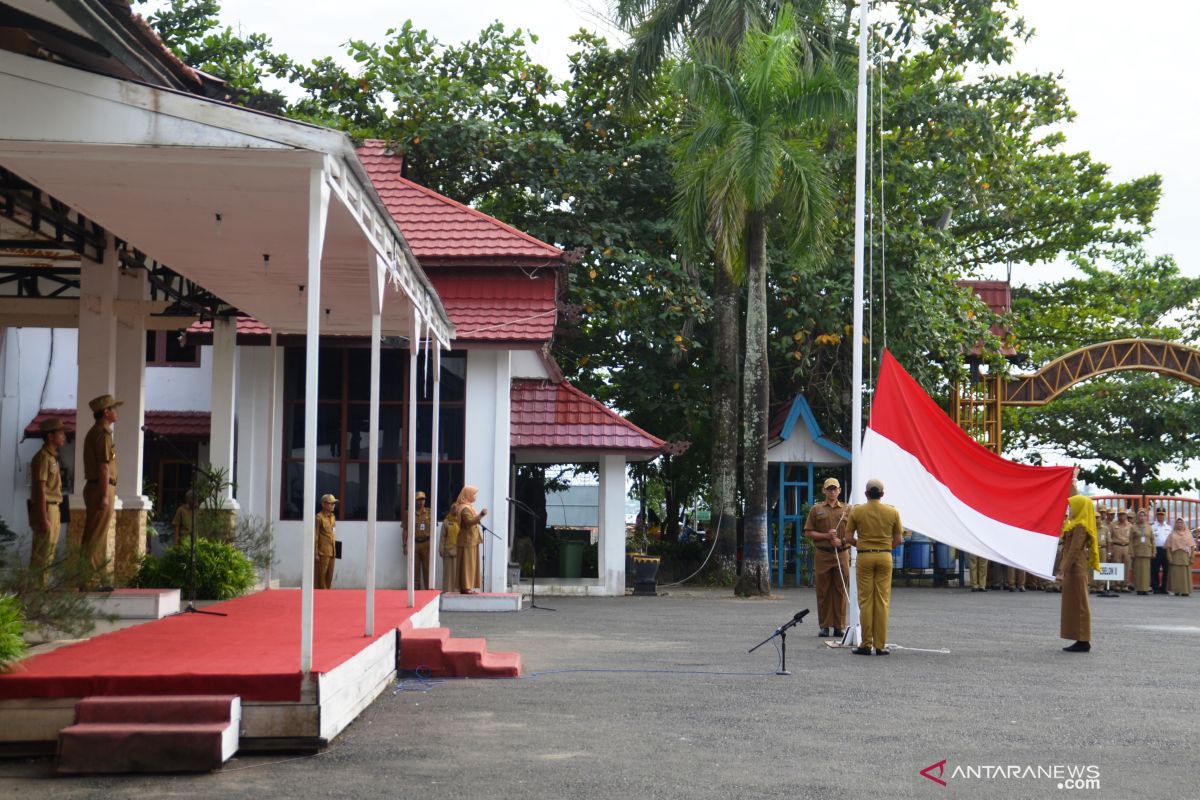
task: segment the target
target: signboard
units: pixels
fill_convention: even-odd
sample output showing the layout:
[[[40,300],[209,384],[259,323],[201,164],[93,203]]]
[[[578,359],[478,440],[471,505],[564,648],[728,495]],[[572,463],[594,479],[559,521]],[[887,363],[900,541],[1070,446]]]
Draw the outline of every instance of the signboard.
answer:
[[[1092,579],[1096,581],[1121,582],[1125,580],[1125,568],[1123,563],[1101,563],[1099,570],[1093,571]]]

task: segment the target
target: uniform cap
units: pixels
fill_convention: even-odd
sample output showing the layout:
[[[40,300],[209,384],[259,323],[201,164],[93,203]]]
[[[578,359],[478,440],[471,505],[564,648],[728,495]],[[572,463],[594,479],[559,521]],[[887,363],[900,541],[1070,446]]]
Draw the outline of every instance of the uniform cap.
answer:
[[[43,435],[57,431],[65,430],[65,427],[62,421],[58,419],[53,418],[51,419],[43,419],[39,425],[39,432]]]
[[[321,497],[321,503],[324,504],[324,503],[331,502],[337,504],[338,500],[335,495],[327,493]]]
[[[837,478],[830,477],[825,480],[823,484],[823,490],[831,487],[840,488],[840,483]]]
[[[884,487],[882,481],[878,479],[869,479],[866,483],[866,490],[876,489],[880,492],[884,492]]]
[[[105,394],[91,400],[88,405],[93,413],[97,413],[105,410],[123,405],[123,401],[118,401],[110,394]]]
[[[1129,511],[1129,510],[1125,508],[1122,508],[1117,511],[1118,515],[1128,515]]]
[[[426,494],[422,491],[417,491],[415,497],[415,498],[419,500],[423,500],[426,499]]]

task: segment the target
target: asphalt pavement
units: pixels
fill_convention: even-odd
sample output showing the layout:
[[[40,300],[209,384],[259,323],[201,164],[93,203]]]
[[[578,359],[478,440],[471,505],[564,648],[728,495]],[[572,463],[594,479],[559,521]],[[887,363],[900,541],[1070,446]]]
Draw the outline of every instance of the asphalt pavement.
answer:
[[[516,650],[523,655],[525,676],[516,680],[399,681],[321,754],[305,757],[238,756],[222,771],[210,775],[56,778],[49,760],[0,762],[0,794],[23,798],[391,798],[541,800],[764,798],[1179,798],[1200,797],[1195,765],[1200,735],[1200,596],[1093,598],[1094,652],[1065,654],[1058,633],[1059,595],[900,587],[894,590],[889,641],[898,645],[887,658],[827,648],[817,632],[813,589],[782,590],[769,599],[737,599],[724,590],[675,590],[660,598],[538,598],[556,611],[442,614],[455,636],[487,636],[491,650]],[[804,607],[815,611],[787,637],[788,676],[777,676],[778,652],[772,642],[750,655],[749,649]]]

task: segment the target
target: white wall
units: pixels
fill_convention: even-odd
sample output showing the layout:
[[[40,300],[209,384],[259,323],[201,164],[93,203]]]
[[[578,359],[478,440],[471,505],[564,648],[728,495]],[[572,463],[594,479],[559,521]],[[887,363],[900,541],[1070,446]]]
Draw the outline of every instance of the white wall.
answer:
[[[551,377],[539,352],[535,351],[521,350],[523,351],[511,351],[511,374],[513,379],[540,379],[545,380]]]
[[[146,366],[146,411],[211,411],[212,375],[212,346],[202,346],[200,350],[200,367],[166,367]]]

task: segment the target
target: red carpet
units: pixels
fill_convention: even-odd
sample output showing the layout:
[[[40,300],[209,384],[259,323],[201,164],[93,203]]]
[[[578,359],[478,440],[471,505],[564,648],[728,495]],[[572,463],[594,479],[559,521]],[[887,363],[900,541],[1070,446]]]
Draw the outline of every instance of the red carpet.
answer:
[[[0,699],[160,694],[236,694],[251,701],[296,701],[300,699],[300,590],[265,591],[208,607],[229,616],[185,614],[141,624],[26,659],[0,677]],[[326,673],[351,658],[381,636],[389,634],[438,597],[437,591],[416,591],[414,609],[407,608],[406,590],[377,590],[374,639],[364,637],[365,597],[364,590],[327,590],[315,592],[313,649],[315,673]]]

